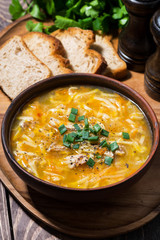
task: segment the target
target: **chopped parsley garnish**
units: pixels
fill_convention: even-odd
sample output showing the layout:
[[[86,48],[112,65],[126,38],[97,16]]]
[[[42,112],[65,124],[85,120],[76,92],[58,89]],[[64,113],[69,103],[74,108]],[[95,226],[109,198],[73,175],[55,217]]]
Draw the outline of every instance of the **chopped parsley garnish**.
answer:
[[[70,113],[68,120],[72,122],[75,122],[76,116],[75,114]]]
[[[104,162],[106,164],[110,166],[113,160],[113,158],[108,156],[106,156]]]
[[[125,132],[122,132],[122,135],[124,139],[130,139],[129,133]]]
[[[65,133],[67,130],[67,129],[63,123],[58,129],[59,129],[61,135]]]
[[[111,150],[110,146],[111,145],[107,143],[107,145],[106,146],[109,151]]]
[[[66,140],[67,142],[72,143],[74,142],[74,137],[70,134],[68,134]]]
[[[85,116],[83,115],[78,117],[78,121],[81,121],[85,119]]]
[[[104,129],[102,129],[101,134],[102,135],[108,137],[109,133],[109,132]]]
[[[100,145],[103,149],[103,147],[107,147],[109,151],[110,149],[110,145],[105,141],[107,140],[102,140],[104,141],[100,142],[99,147]]]
[[[99,146],[102,146],[103,144],[106,140],[102,140],[104,141],[100,142]]]
[[[78,124],[74,124],[75,129],[78,131],[82,130],[81,129]]]
[[[110,150],[113,152],[119,148],[119,147],[116,141],[115,141],[111,143],[110,146]]]
[[[104,141],[100,142],[99,146],[103,146],[101,145],[105,144],[106,140],[102,140]]]
[[[82,138],[86,140],[88,140],[89,134],[89,132],[84,130],[82,133]]]
[[[71,147],[71,143],[65,142],[63,142],[63,145],[69,148]]]
[[[90,144],[97,144],[96,142],[103,136],[108,137],[110,133],[106,130],[101,128],[101,126],[97,123],[93,126],[89,125],[88,119],[87,117],[86,119],[84,115],[78,117],[78,121],[80,121],[84,120],[84,127],[81,129],[79,125],[77,123],[73,124],[75,130],[67,134],[64,134],[63,139],[63,145],[69,148],[75,149],[79,149],[81,145],[80,146],[81,142],[83,142],[87,144],[86,140],[90,142],[92,143]],[[110,144],[109,145],[105,139],[104,140],[100,142],[99,147],[103,148],[105,147],[113,152],[119,148],[119,147],[116,141],[115,141]],[[101,156],[98,152],[93,156],[98,159],[102,158],[102,159],[105,163],[106,164],[110,166],[114,158],[107,156],[105,158],[104,160],[104,154],[103,152]],[[78,109],[72,108],[68,120],[74,123],[76,119],[76,115],[78,114]],[[67,129],[63,123],[59,128],[61,135],[67,131]],[[95,163],[94,159],[90,158],[87,162],[88,167],[93,167]],[[125,139],[129,139],[129,134],[125,132],[122,132],[123,138]],[[96,145],[93,150],[98,150]],[[82,128],[82,123],[81,126]]]
[[[88,162],[87,160],[87,164],[89,167],[93,167],[95,165],[95,161],[91,158],[89,158]]]
[[[85,129],[88,129],[89,127],[88,118],[85,118],[84,122],[85,124]]]
[[[96,134],[94,130],[90,127],[89,126],[89,131],[94,134]]]
[[[99,153],[95,153],[97,154],[95,155],[97,159],[100,159],[102,157]]]
[[[101,129],[101,127],[98,123],[94,125],[93,128],[96,133],[98,133]]]
[[[77,132],[77,137],[82,137],[82,134],[83,130]]]
[[[73,144],[72,148],[73,146],[73,149],[79,149],[79,146],[81,145],[77,144]]]
[[[102,145],[101,146],[102,148],[107,146],[108,145],[106,141],[107,140],[104,140]]]
[[[72,114],[77,115],[78,111],[78,109],[72,108],[71,111]]]
[[[79,133],[73,132],[69,134],[71,135],[71,136],[75,138],[79,135],[77,134]]]
[[[97,136],[92,136],[87,138],[89,139],[87,140],[92,141],[98,141],[99,137]]]
[[[83,142],[85,140],[82,138],[78,138],[80,139],[75,139],[75,142]]]
[[[67,134],[66,133],[63,137],[63,143],[66,142],[67,138]]]

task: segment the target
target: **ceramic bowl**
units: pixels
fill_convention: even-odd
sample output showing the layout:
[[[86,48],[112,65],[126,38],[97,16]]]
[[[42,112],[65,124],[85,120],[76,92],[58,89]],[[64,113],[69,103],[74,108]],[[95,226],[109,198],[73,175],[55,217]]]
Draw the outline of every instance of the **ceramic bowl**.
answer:
[[[22,92],[13,100],[5,114],[2,125],[2,132],[1,130],[3,148],[7,159],[9,163],[13,169],[23,181],[27,184],[32,188],[44,194],[49,196],[60,200],[71,201],[99,201],[104,200],[113,194],[123,190],[125,188],[130,187],[130,184],[135,183],[146,171],[150,166],[155,156],[159,141],[159,125],[156,117],[152,109],[142,96],[132,89],[124,84],[118,81],[104,76],[92,74],[65,74],[43,80],[31,86]],[[152,134],[152,146],[150,154],[148,158],[144,164],[134,173],[130,176],[121,181],[114,184],[103,187],[96,188],[92,189],[79,189],[59,186],[42,180],[32,175],[21,167],[14,158],[12,154],[10,143],[10,132],[13,121],[17,113],[28,101],[46,91],[60,87],[74,85],[88,85],[104,87],[114,90],[132,100],[143,111],[147,118],[151,128]]]

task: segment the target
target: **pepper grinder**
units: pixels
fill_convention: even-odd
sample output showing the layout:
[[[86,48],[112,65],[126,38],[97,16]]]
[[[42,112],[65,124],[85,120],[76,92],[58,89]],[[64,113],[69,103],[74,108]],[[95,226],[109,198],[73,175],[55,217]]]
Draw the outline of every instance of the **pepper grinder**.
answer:
[[[150,56],[148,60],[147,60],[145,72],[145,87],[148,94],[153,98],[157,100],[160,100],[160,8],[152,17],[150,26],[153,37],[157,46],[157,48],[154,54]]]
[[[128,69],[138,72],[144,72],[145,68],[145,64],[148,57],[152,54],[155,49],[155,43],[154,43],[152,35],[149,28],[150,20],[153,14],[158,8],[159,5],[160,7],[160,0],[122,0],[125,5],[127,10],[129,14],[129,21],[126,27],[121,33],[119,38],[118,51],[119,54],[122,59],[127,63]]]

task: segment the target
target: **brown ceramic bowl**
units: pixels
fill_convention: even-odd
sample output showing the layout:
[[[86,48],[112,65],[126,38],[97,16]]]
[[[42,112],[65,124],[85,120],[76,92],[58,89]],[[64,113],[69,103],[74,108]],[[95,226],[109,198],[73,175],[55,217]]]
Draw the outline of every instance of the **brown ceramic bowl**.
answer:
[[[159,125],[156,117],[152,109],[148,103],[136,92],[127,86],[118,81],[114,80],[110,78],[98,75],[88,74],[68,74],[64,75],[61,75],[44,80],[37,83],[31,86],[17,96],[13,101],[9,107],[4,117],[2,125],[2,142],[4,151],[9,163],[13,169],[24,182],[34,189],[44,194],[61,200],[70,201],[99,201],[104,200],[111,195],[129,187],[131,183],[135,183],[146,171],[149,167],[151,163],[154,158],[158,145],[159,139]],[[153,138],[151,151],[149,156],[147,160],[140,169],[138,169],[135,173],[123,180],[114,184],[103,187],[96,188],[92,189],[79,189],[63,187],[53,184],[49,183],[38,178],[32,175],[26,171],[17,163],[12,154],[10,143],[10,132],[13,121],[18,111],[29,101],[33,98],[45,91],[48,91],[55,88],[70,85],[88,85],[104,87],[114,90],[122,94],[127,97],[139,106],[146,116],[150,125],[152,133]]]

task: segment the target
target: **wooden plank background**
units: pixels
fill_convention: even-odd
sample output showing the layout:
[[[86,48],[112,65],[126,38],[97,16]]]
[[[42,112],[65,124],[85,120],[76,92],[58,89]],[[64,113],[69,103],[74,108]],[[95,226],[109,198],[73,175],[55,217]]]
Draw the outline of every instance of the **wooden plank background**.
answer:
[[[5,188],[0,181],[0,240],[37,240],[35,239],[42,240],[59,240],[57,239],[65,240],[78,239],[69,237],[63,234],[57,232],[44,226],[39,222],[31,216],[23,209],[21,207]],[[130,233],[127,233],[123,235],[108,239],[109,240],[160,240],[160,215],[152,221],[144,226]],[[0,0],[0,31],[11,22],[10,15],[8,12],[8,7],[12,0]],[[22,0],[19,2],[23,2]]]

